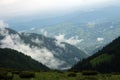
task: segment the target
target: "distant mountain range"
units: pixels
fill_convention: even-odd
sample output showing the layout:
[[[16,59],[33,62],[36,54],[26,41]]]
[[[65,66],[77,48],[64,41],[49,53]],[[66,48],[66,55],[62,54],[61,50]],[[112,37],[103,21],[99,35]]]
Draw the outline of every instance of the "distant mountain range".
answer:
[[[16,50],[25,54],[26,55],[30,56],[34,59],[40,62],[50,68],[57,69],[65,69],[69,68],[78,62],[78,61],[83,59],[84,58],[88,57],[88,55],[87,54],[76,47],[64,42],[60,42],[55,39],[43,36],[43,35],[32,33],[19,33],[11,29],[7,28],[1,28],[0,31],[0,47],[3,48],[10,48]]]
[[[69,14],[65,15],[63,15],[55,17],[45,17],[45,18],[38,15],[32,16],[20,17],[16,17],[9,20],[7,20],[8,24],[14,29],[20,31],[24,31],[41,34],[45,34],[44,33],[40,31],[43,29],[49,34],[46,36],[52,37],[54,38],[55,36],[60,34],[64,34],[66,39],[72,38],[77,36],[78,38],[78,40],[82,40],[81,42],[76,44],[75,46],[79,48],[84,51],[90,55],[94,54],[96,50],[97,51],[100,50],[102,47],[109,43],[114,39],[120,35],[120,23],[120,6],[114,5],[113,7],[112,5],[108,7],[93,9],[95,8],[88,10],[84,11],[79,10]]]
[[[64,34],[66,39],[72,38],[77,36],[78,38],[76,39],[81,40],[83,40],[75,45],[75,46],[86,52],[90,55],[94,54],[97,49],[97,51],[99,50],[104,46],[109,43],[114,39],[120,35],[120,16],[119,18],[120,12],[120,6],[109,6],[111,7],[106,7],[98,9],[93,9],[86,11],[77,11],[66,15],[50,18],[41,19],[41,17],[39,17],[39,15],[29,17],[23,18],[25,19],[21,18],[17,17],[17,18],[10,20],[8,22],[13,28],[19,31],[23,31],[22,30],[26,32],[26,31],[40,34],[44,34],[45,33],[40,31],[43,30],[47,33],[49,34],[46,36],[53,37],[57,36],[60,34]],[[20,26],[19,28],[17,27]]]
[[[114,40],[109,44],[101,50],[96,53],[92,56],[91,56],[88,58],[81,61],[74,66],[73,67],[71,70],[79,71],[88,70],[94,70],[105,73],[108,72],[120,72],[120,37]]]
[[[95,22],[95,20],[84,23],[76,24],[68,23],[64,23],[56,25],[49,26],[42,28],[38,28],[34,30],[30,31],[31,32],[42,34],[45,34],[46,31],[48,34],[48,36],[52,37],[59,36],[61,34],[65,36],[63,37],[67,40],[71,39],[69,38],[75,38],[75,40],[77,36],[77,40],[80,40],[80,42],[74,45],[79,48],[80,48],[80,49],[85,51],[90,55],[94,54],[94,52],[96,49],[100,50],[101,48],[109,43],[120,35],[120,20],[118,19],[113,19],[105,18],[107,19],[102,19],[97,21],[97,19]],[[44,32],[41,32],[39,31],[44,30]]]
[[[23,53],[10,49],[6,49],[8,48],[2,49],[0,47],[0,68],[4,68],[18,70],[40,70],[45,71],[50,69],[37,61],[33,60],[30,56],[24,55]]]

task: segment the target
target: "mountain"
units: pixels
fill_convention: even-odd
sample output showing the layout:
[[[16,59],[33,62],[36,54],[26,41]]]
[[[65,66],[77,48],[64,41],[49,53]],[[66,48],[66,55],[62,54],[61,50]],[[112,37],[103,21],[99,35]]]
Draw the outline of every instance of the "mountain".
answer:
[[[24,55],[23,53],[10,49],[6,48],[4,49],[0,48],[0,67],[3,68],[13,69],[22,70],[48,70],[50,69],[37,61],[33,60],[30,56]]]
[[[108,7],[107,7],[91,9],[87,10],[82,10],[84,11],[78,10],[77,11],[64,15],[54,16],[46,15],[45,17],[43,16],[38,15],[26,16],[22,17],[24,16],[15,17],[8,20],[6,20],[10,26],[14,29],[18,31],[22,31],[35,33],[40,34],[49,34],[46,36],[54,38],[55,36],[59,36],[59,34],[61,34],[65,36],[63,37],[67,40],[72,39],[70,38],[75,39],[77,43],[75,44],[74,45],[75,46],[80,49],[87,53],[87,54],[92,55],[106,45],[116,38],[120,35],[119,30],[120,32],[120,16],[119,18],[120,12],[120,6],[116,5],[112,5]],[[71,42],[72,46],[73,44]],[[77,40],[76,38],[77,35]],[[68,43],[70,44],[70,42]],[[78,41],[80,42],[77,42]]]
[[[97,52],[97,53],[92,56],[91,56],[88,58],[81,61],[74,66],[73,66],[71,70],[83,71],[84,70],[96,70],[100,72],[106,73],[107,72],[120,72],[120,37],[114,40],[109,44],[101,50]]]
[[[92,55],[96,49],[100,48],[106,45],[116,38],[120,35],[119,30],[120,32],[120,27],[118,26],[120,26],[119,22],[120,24],[120,19],[114,18],[116,19],[109,19],[109,18],[107,19],[95,20],[83,23],[78,24],[70,23],[63,23],[55,25],[49,26],[42,28],[38,28],[34,30],[31,31],[37,33],[41,34],[45,34],[39,30],[43,30],[47,32],[48,34],[48,36],[52,37],[59,36],[61,34],[65,36],[64,38],[67,40],[68,40],[74,37],[76,40],[76,36],[78,37],[77,40],[82,40],[82,41],[77,43],[76,45],[75,43],[75,46],[85,51],[90,55]],[[113,33],[114,31],[114,35]],[[89,42],[91,43],[88,43]]]
[[[26,26],[33,25],[28,29],[25,31],[32,32],[40,34],[44,34],[44,33],[40,31],[43,30],[47,32],[49,37],[54,37],[60,34],[64,34],[65,35],[65,39],[69,39],[77,36],[78,38],[78,40],[82,40],[82,41],[74,45],[77,47],[86,52],[90,55],[92,55],[96,49],[100,48],[104,46],[116,38],[120,35],[119,30],[120,32],[120,19],[119,15],[120,13],[120,9],[119,11],[120,6],[110,6],[112,7],[107,7],[98,9],[94,9],[87,11],[79,11],[79,10],[70,14],[57,17],[52,18],[42,19],[36,18],[30,21],[26,22],[25,21],[20,23],[16,22],[14,25],[12,22],[10,24],[14,26],[18,26],[17,25],[22,23],[23,24]],[[32,24],[27,24],[28,22]],[[113,33],[114,31],[114,35]],[[91,43],[88,43],[89,42]]]
[[[47,36],[55,38],[54,37],[60,34],[64,34],[65,35],[65,39],[67,39],[67,40],[77,36],[78,37],[77,39],[81,41],[73,46],[75,46],[80,49],[89,54],[90,55],[94,54],[95,50],[100,50],[101,48],[109,43],[120,35],[119,31],[120,31],[120,10],[120,6],[116,5],[110,5],[112,6],[108,6],[100,8],[95,8],[82,10],[78,10],[65,15],[58,15],[60,16],[53,15],[55,16],[46,15],[45,17],[43,16],[38,15],[26,16],[22,17],[24,16],[15,17],[8,20],[6,20],[10,26],[14,29],[18,31],[23,31],[32,32],[40,34],[44,34],[43,31],[41,33],[41,29],[42,31],[44,28],[45,34],[47,31],[48,35]]]
[[[3,28],[3,30],[1,27],[0,40],[0,47],[3,48],[10,48],[26,54],[26,55],[30,56],[34,59],[40,62],[50,68],[57,69],[65,69],[69,68],[75,64],[80,60],[82,60],[82,59],[87,57],[88,55],[79,49],[74,46],[64,42],[60,42],[57,40],[53,38],[46,37],[42,35],[33,33],[28,33],[22,32],[24,33],[19,33],[11,29],[7,28]]]
[[[104,21],[106,19],[114,19],[119,18],[120,10],[119,11],[120,6],[116,5],[117,6],[111,6],[100,8],[83,10],[79,10],[79,9],[71,13],[67,14],[60,15],[58,16],[54,14],[54,16],[48,15],[50,14],[42,16],[39,14],[34,15],[22,16],[24,15],[20,16],[14,17],[10,19],[8,19],[6,20],[10,26],[14,29],[19,31],[24,30],[28,31],[29,30],[33,27],[38,28],[36,29],[41,28],[52,26],[55,27],[53,26],[60,24],[58,25],[65,23],[69,23],[81,25],[79,24],[84,23],[95,21],[99,22],[100,21]]]

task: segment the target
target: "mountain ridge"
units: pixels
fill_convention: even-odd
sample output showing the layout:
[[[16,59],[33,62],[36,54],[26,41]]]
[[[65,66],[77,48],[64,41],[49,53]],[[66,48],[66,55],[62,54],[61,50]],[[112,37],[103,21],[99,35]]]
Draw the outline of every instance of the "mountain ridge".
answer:
[[[120,57],[120,37],[118,37],[118,38],[114,40],[109,44],[104,47],[103,48],[103,49],[99,51],[95,54],[93,56],[89,57],[86,59],[85,59],[82,61],[78,63],[70,69],[73,70],[81,71],[86,70],[94,70],[104,73],[108,72],[106,73],[113,72],[120,72],[120,59],[119,61]]]
[[[0,68],[17,69],[15,70],[38,70],[45,71],[43,70],[48,70],[50,69],[37,61],[33,60],[30,56],[25,55],[22,53],[15,50],[10,49],[6,48],[2,49],[1,47],[0,50]]]
[[[6,30],[3,32],[7,31],[6,32],[4,36],[2,33],[0,37],[4,37],[0,39],[0,43],[2,48],[11,48],[17,50],[21,52],[21,51],[27,55],[31,56],[34,59],[41,62],[43,64],[49,67],[54,68],[54,67],[58,69],[62,69],[68,67],[70,67],[76,63],[79,59],[82,60],[82,59],[87,57],[87,54],[75,47],[69,44],[60,42],[53,38],[46,37],[42,35],[33,33],[19,33],[11,29],[7,28],[3,29]]]

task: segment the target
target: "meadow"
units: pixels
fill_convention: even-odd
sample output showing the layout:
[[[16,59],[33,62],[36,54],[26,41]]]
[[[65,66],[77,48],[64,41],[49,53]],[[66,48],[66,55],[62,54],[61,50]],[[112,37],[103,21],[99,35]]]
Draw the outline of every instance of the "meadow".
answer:
[[[120,80],[120,74],[116,73],[106,74],[97,73],[99,74],[84,74],[81,72],[67,72],[69,71],[63,72],[56,71],[42,72],[34,72],[24,71],[23,73],[22,71],[22,75],[20,71],[20,73],[16,72],[9,72],[7,75],[8,78],[2,79],[0,74],[0,80]],[[13,73],[13,77],[12,78],[10,77]]]

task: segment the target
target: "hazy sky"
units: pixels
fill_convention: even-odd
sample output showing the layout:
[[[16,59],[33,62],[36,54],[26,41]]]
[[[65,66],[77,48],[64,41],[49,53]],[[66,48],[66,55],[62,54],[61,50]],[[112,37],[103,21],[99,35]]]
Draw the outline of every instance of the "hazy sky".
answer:
[[[19,15],[23,15],[37,13],[46,13],[55,12],[53,13],[57,12],[59,13],[70,12],[74,10],[89,8],[94,8],[98,7],[107,6],[113,4],[120,3],[120,0],[0,0],[0,18],[1,16],[4,17]]]

